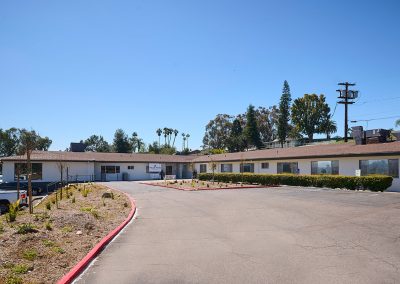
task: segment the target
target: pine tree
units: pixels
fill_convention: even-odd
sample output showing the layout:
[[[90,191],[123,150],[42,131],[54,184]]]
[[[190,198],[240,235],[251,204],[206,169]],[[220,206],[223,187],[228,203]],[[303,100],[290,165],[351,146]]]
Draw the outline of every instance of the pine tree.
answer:
[[[245,143],[243,135],[243,131],[240,120],[237,117],[233,122],[229,138],[227,144],[227,145],[229,152],[239,152],[244,150],[245,148]]]
[[[278,127],[278,138],[280,142],[282,147],[289,133],[290,108],[291,98],[290,88],[288,83],[285,79],[283,87],[282,94],[279,105]]]
[[[132,152],[132,148],[127,135],[126,134],[122,129],[117,129],[114,135],[113,148],[115,152],[120,153],[130,153]]]
[[[258,149],[262,148],[262,143],[259,130],[257,124],[256,115],[255,110],[253,105],[249,105],[246,115],[246,125],[244,130],[244,134],[246,139],[249,146],[254,146]]]

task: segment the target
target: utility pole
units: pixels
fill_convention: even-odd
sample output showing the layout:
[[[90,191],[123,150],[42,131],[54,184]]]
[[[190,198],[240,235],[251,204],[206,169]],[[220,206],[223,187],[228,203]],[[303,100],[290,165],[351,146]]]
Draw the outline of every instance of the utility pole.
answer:
[[[338,83],[339,86],[345,86],[345,90],[341,89],[335,90],[340,93],[339,94],[338,100],[339,98],[341,100],[336,103],[340,104],[344,104],[345,106],[345,118],[344,137],[344,141],[348,143],[348,105],[350,104],[354,104],[353,100],[357,98],[358,96],[358,91],[353,90],[349,90],[349,86],[355,86],[355,84],[353,83],[345,82],[343,83]]]

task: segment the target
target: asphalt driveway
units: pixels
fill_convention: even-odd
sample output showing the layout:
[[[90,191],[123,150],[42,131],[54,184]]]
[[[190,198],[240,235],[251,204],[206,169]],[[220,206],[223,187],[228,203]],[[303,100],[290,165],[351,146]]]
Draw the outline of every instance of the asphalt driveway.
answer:
[[[400,282],[400,194],[340,191],[314,189],[276,188],[186,192],[144,185],[133,182],[114,182],[106,185],[128,192],[136,199],[138,208],[137,217],[116,240],[112,242],[77,283],[396,283]]]

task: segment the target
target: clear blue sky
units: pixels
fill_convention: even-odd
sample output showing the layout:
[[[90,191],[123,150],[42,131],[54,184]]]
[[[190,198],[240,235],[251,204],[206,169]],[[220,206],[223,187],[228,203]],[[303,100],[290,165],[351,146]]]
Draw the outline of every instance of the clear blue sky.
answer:
[[[157,140],[155,129],[166,126],[191,134],[190,149],[201,145],[205,124],[218,113],[238,114],[244,112],[249,104],[267,107],[278,103],[284,79],[288,80],[294,98],[310,93],[325,94],[333,110],[335,105],[337,82],[344,81],[356,82],[361,94],[358,104],[350,107],[350,119],[368,119],[399,115],[400,99],[399,85],[400,75],[400,1],[224,1],[212,0],[190,1],[97,1],[0,1],[0,128],[15,127],[33,129],[53,140],[52,150],[65,149],[71,141],[78,141],[92,134],[101,134],[111,142],[116,128],[121,128],[130,133],[136,130],[147,143]],[[368,122],[370,127],[393,128],[395,118]],[[338,106],[334,117],[339,127],[339,134],[343,135],[343,106]]]

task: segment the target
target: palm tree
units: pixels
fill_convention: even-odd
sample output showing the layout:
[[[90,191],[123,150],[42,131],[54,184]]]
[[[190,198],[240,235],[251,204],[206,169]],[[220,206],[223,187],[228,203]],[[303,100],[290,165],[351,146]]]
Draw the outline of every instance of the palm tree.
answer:
[[[185,149],[185,146],[186,142],[185,144],[186,138],[186,134],[184,133],[182,133],[183,140],[182,151]]]
[[[332,120],[329,120],[325,122],[324,127],[324,132],[326,135],[327,139],[330,139],[330,134],[337,132],[337,129],[336,122]]]
[[[159,127],[156,131],[157,134],[159,138],[158,146],[161,147],[160,142],[160,138],[162,134],[162,129],[160,128]]]
[[[163,132],[165,141],[164,145],[167,145],[167,138],[168,132],[169,132],[167,127],[164,127]]]
[[[400,119],[398,119],[397,121],[396,119],[395,125],[396,127],[400,127]]]
[[[189,143],[188,145],[190,134],[186,134],[187,148],[188,149],[189,149],[189,145],[188,147]]]
[[[174,138],[172,146],[174,146],[175,141],[177,136],[179,132],[176,128],[174,131],[173,129],[174,137]]]

